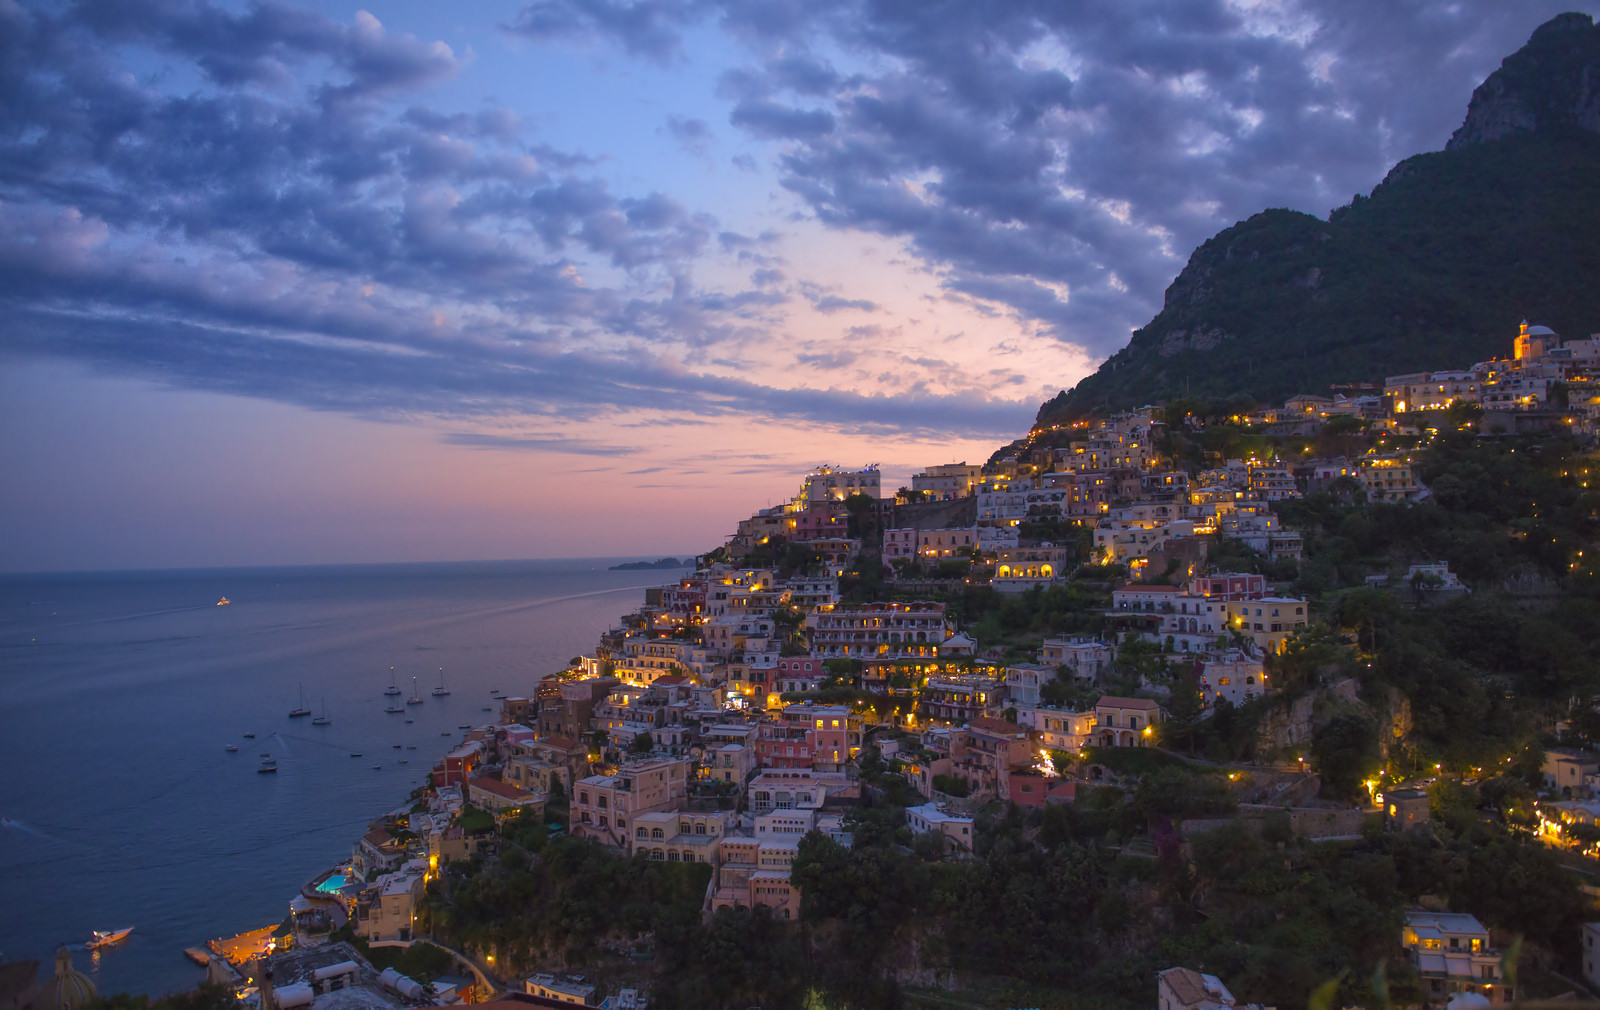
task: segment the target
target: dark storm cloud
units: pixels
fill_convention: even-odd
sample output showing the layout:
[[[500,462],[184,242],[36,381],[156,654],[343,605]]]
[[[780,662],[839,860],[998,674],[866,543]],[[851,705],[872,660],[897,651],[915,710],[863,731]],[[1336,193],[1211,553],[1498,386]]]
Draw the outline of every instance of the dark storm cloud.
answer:
[[[760,59],[724,74],[718,89],[731,105],[730,123],[757,138],[780,141],[781,182],[823,223],[904,238],[960,294],[994,301],[1099,354],[1113,350],[1161,305],[1161,292],[1191,249],[1215,231],[1268,206],[1288,206],[1320,214],[1375,185],[1396,159],[1441,146],[1463,115],[1472,88],[1543,21],[1572,5],[1570,0],[1542,0],[1526,4],[1320,0],[1246,5],[1214,0],[1150,0],[1126,3],[836,1],[706,5],[646,0],[629,7],[655,24],[681,26],[713,16]],[[852,73],[817,55],[842,53]]]

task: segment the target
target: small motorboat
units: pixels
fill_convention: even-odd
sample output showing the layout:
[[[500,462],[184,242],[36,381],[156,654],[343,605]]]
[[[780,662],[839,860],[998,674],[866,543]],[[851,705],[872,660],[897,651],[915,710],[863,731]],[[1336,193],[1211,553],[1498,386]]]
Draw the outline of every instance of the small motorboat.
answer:
[[[406,719],[405,722],[407,724],[413,724],[414,720],[410,719]]]
[[[397,763],[404,764],[408,764],[408,760],[406,759],[402,759]]]
[[[373,771],[374,770],[381,770],[382,765],[373,765],[375,766],[371,766]]]
[[[443,731],[440,736],[448,737],[451,735],[448,731]]]
[[[359,758],[364,755],[360,752],[352,752],[350,755],[351,758]]]
[[[392,749],[401,749],[403,745],[399,744],[394,744]]]
[[[413,750],[417,749],[415,745],[408,745],[407,748],[409,750]]]
[[[252,732],[248,732],[243,734],[243,739],[255,739],[257,735]]]
[[[217,603],[217,606],[222,607],[231,605],[231,601],[225,596],[222,596]]]
[[[278,769],[275,759],[267,758],[261,764],[256,771],[261,774],[276,774]]]
[[[462,724],[458,726],[458,729],[469,730],[473,727],[469,724]]]
[[[482,711],[487,712],[493,712],[492,708],[488,706],[482,707]]]
[[[230,744],[225,747],[225,750],[230,753],[236,753],[239,749],[237,745]]]
[[[87,949],[94,950],[114,945],[123,941],[132,933],[134,927],[127,927],[121,929],[109,931],[92,931],[92,938],[86,945]]]

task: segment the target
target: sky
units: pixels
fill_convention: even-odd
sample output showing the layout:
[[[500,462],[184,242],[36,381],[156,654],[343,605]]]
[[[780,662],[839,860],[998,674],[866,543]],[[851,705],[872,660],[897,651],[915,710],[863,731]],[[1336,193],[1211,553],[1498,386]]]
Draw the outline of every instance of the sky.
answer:
[[[882,465],[888,492],[926,464],[980,460],[1027,430],[1039,403],[1090,371],[1153,315],[1191,250],[1213,233],[1268,206],[1322,214],[1371,189],[1400,158],[1444,146],[1475,88],[1549,16],[1595,3],[1396,0],[762,0],[537,0],[531,3],[215,3],[204,0],[0,1],[0,572],[691,553],[718,546],[742,516],[785,499],[816,464]]]

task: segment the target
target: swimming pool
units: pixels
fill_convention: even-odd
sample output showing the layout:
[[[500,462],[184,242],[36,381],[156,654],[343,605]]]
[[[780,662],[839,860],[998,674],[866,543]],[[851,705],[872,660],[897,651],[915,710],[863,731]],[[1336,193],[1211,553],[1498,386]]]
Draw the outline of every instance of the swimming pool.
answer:
[[[352,879],[349,875],[344,874],[334,874],[316,886],[317,892],[330,893],[336,892]]]

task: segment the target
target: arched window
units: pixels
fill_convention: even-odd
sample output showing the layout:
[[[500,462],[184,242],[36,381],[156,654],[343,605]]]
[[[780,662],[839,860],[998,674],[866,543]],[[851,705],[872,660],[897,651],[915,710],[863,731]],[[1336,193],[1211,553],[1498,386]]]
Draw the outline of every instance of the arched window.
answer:
[[[643,827],[639,827],[636,832],[636,837],[641,840],[647,838],[647,830]]]
[[[653,828],[651,831],[651,840],[664,840],[664,835],[663,830],[659,828]]]

